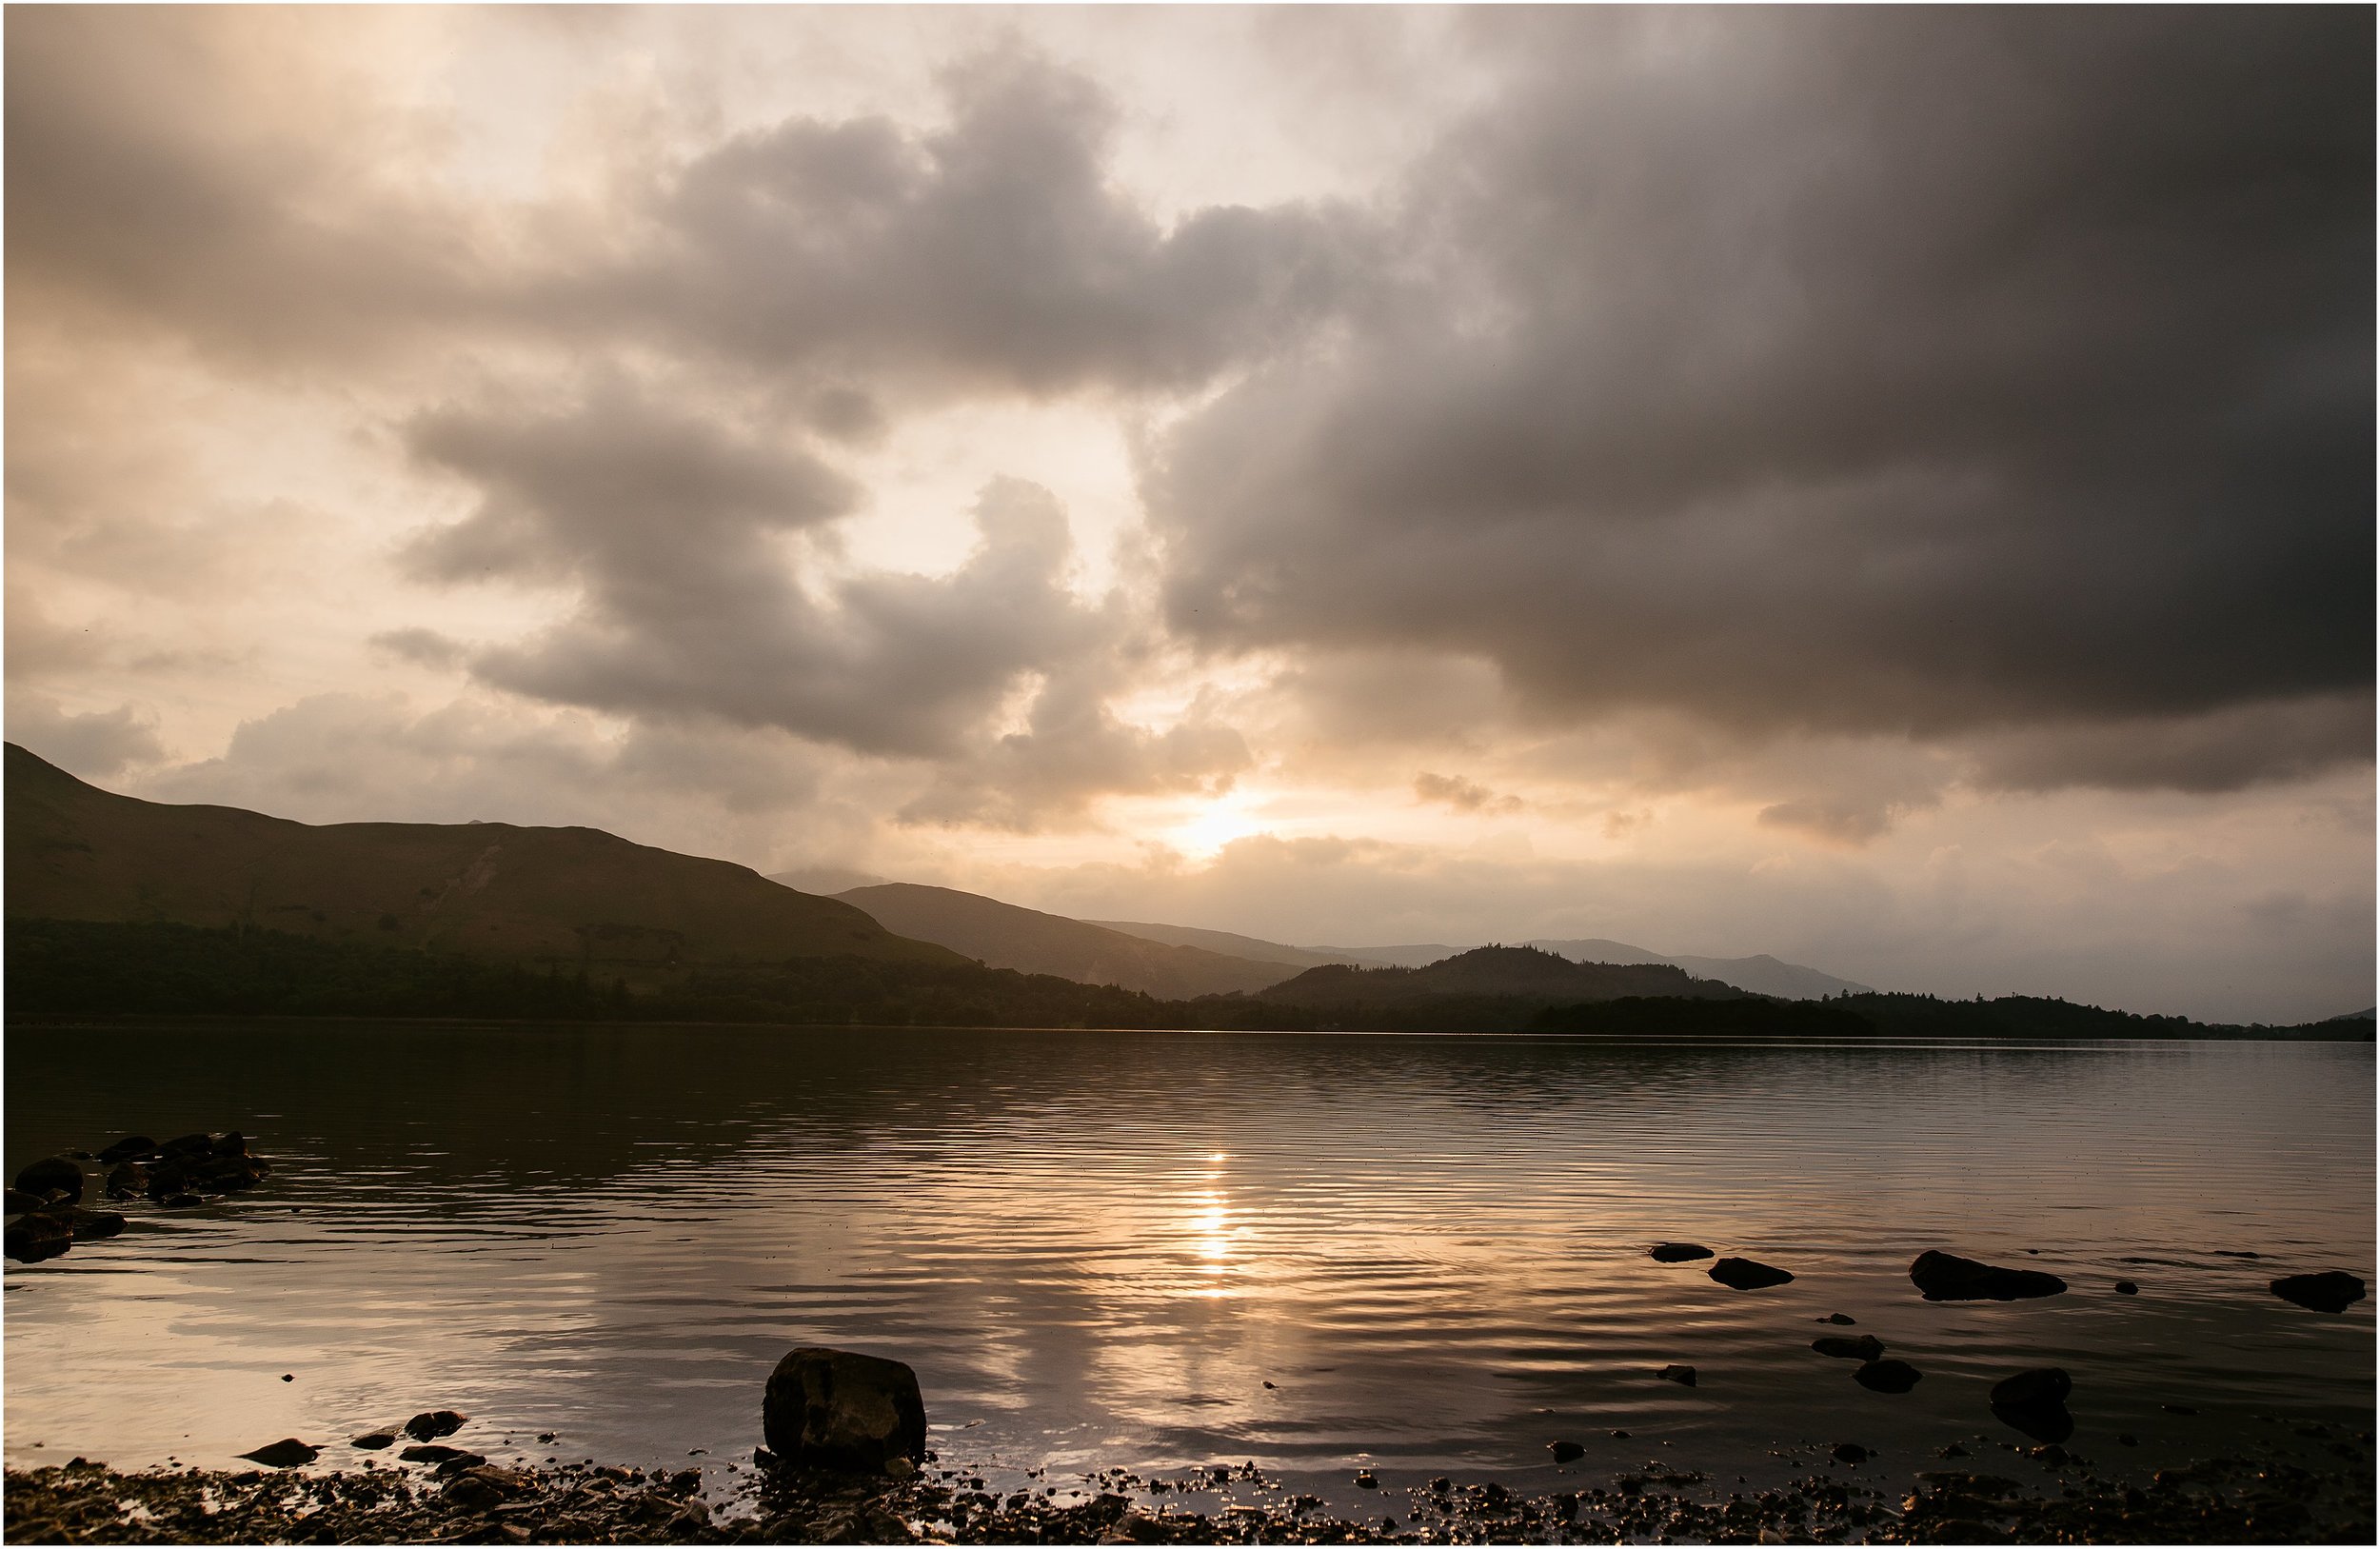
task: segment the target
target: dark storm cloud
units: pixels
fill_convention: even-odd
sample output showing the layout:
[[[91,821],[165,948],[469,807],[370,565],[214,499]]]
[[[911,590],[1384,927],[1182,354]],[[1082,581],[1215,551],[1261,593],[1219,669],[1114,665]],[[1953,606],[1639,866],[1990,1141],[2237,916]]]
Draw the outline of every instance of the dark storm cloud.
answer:
[[[950,756],[1022,678],[1108,644],[1111,621],[1076,601],[1063,583],[1073,551],[1064,514],[1044,489],[1015,480],[994,481],[973,508],[982,542],[971,559],[946,577],[864,571],[811,593],[791,540],[847,513],[857,491],[803,450],[654,402],[616,382],[552,414],[446,410],[417,421],[407,438],[418,459],[466,479],[481,495],[470,516],[416,539],[405,558],[415,576],[442,583],[496,580],[566,584],[578,592],[575,611],[540,636],[474,651],[468,666],[482,682],[536,699],[644,717],[710,716],[882,754]],[[441,652],[441,642],[405,630],[382,643],[419,661]]]
[[[1488,658],[1539,712],[1589,718],[1630,708],[1683,710],[1743,732],[2031,737],[2003,778],[2231,786],[2370,752],[2369,739],[2308,730],[2273,744],[2152,736],[2117,760],[2093,737],[2311,694],[2369,697],[2372,656],[2372,18],[2362,10],[1793,10],[1488,13],[1476,26],[1515,84],[1413,174],[1398,220],[1418,281],[1342,347],[1280,363],[1227,393],[1153,457],[1145,488],[1168,548],[1171,624],[1213,647],[1428,647]],[[1826,826],[1817,808],[1775,818]]]
[[[970,385],[1048,393],[1094,383],[1182,387],[1268,350],[1284,332],[1338,307],[1358,285],[1365,228],[1345,210],[1299,206],[1203,208],[1165,228],[1107,176],[1117,109],[1092,82],[1021,52],[993,52],[944,72],[951,122],[923,134],[879,116],[838,122],[796,118],[728,143],[683,167],[640,214],[667,234],[628,265],[596,268],[557,290],[554,306],[773,369],[809,359],[952,375]]]

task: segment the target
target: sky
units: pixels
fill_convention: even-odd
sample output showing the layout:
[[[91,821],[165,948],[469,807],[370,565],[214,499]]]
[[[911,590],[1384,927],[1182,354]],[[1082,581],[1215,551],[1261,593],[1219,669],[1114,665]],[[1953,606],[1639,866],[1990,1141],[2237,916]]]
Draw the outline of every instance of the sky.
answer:
[[[942,883],[1074,916],[1198,924],[1311,945],[1609,937],[1668,953],[1781,956],[1887,989],[2055,995],[2139,1011],[2281,1023],[2362,1009],[2374,1000],[2374,19],[2369,9],[12,8],[6,20],[6,666],[8,736],[108,789],[304,819],[585,824],[769,871]]]

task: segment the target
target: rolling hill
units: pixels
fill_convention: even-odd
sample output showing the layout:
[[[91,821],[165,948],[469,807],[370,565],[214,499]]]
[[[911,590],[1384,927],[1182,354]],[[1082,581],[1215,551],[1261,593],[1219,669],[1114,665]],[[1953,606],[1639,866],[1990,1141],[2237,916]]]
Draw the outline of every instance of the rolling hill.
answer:
[[[1170,945],[1092,923],[1041,912],[959,890],[910,884],[889,884],[850,889],[835,896],[869,913],[888,930],[939,944],[992,967],[1052,975],[1088,984],[1111,984],[1166,999],[1257,991],[1289,977],[1295,965],[1228,956],[1193,946]]]
[[[245,927],[368,945],[421,948],[490,960],[568,966],[649,985],[697,965],[837,957],[938,964],[960,961],[942,947],[896,936],[852,905],[785,888],[741,865],[647,847],[592,828],[372,823],[310,825],[227,806],[160,804],[98,790],[13,745],[6,746],[6,910],[8,918]]]
[[[1694,978],[1674,964],[1583,964],[1534,947],[1490,945],[1417,968],[1391,967],[1371,969],[1337,964],[1315,967],[1262,992],[1260,999],[1277,1003],[1317,1005],[1418,1000],[1427,997],[1498,997],[1551,1004],[1638,997],[1741,999],[1744,992],[1724,983]]]

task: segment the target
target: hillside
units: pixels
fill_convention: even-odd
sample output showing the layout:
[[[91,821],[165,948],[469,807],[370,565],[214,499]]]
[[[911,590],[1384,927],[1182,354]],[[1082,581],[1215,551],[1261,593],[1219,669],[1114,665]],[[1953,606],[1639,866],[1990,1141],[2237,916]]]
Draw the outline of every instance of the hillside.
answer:
[[[1342,962],[1376,965],[1358,953],[1339,954],[1299,947],[1223,931],[1150,923],[1094,920],[1087,923],[1163,944],[1192,947],[1249,961],[1304,968]]]
[[[1441,996],[1491,997],[1547,1003],[1610,1000],[1624,997],[1666,997],[1698,999],[1737,999],[1743,992],[1726,984],[1692,978],[1684,970],[1669,964],[1620,965],[1576,963],[1534,947],[1489,946],[1462,953],[1419,968],[1363,968],[1341,965],[1318,966],[1263,992],[1261,999],[1277,1003],[1311,1005],[1404,1001]]]
[[[959,890],[910,884],[888,884],[849,889],[836,897],[867,912],[890,931],[939,944],[991,967],[1051,975],[1087,984],[1110,984],[1165,999],[1250,992],[1278,983],[1293,971],[1289,965],[1230,957],[1195,947],[1168,945],[1094,924],[1026,908]]]
[[[153,804],[95,789],[13,744],[6,747],[6,910],[8,918],[246,927],[382,947],[408,947],[502,962],[560,965],[645,985],[696,964],[834,956],[935,963],[956,962],[943,948],[898,937],[851,905],[784,888],[740,865],[644,846],[595,829],[373,823],[310,825],[231,807]]]
[[[1312,949],[1336,961],[1353,962],[1368,966],[1386,966],[1407,968],[1420,968],[1455,956],[1458,949],[1445,943],[1408,943],[1359,948],[1322,944]]]
[[[1697,978],[1715,979],[1753,993],[1792,1000],[1815,1000],[1839,994],[1867,993],[1872,987],[1762,954],[1742,958],[1719,958],[1681,955],[1665,956],[1622,943],[1600,939],[1530,941],[1528,945],[1579,962],[1627,964],[1664,963],[1677,965]]]

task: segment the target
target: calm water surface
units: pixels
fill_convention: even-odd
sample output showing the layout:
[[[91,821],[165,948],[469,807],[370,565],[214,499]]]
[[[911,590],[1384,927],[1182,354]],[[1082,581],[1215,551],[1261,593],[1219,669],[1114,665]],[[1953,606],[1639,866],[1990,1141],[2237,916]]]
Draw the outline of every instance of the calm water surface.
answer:
[[[2304,1269],[2374,1274],[2374,1050],[2323,1044],[1728,1045],[1469,1037],[277,1023],[11,1030],[7,1043],[7,1164],[137,1132],[243,1128],[278,1169],[253,1196],[170,1218],[142,1204],[126,1236],[5,1274],[6,1459],[215,1464],[283,1435],[327,1441],[435,1406],[472,1414],[464,1440],[492,1456],[704,1464],[719,1486],[758,1440],[761,1384],[784,1349],[821,1342],[897,1356],[919,1370],[939,1451],[1007,1483],[1044,1462],[1057,1481],[1109,1463],[1160,1472],[1245,1460],[1349,1505],[1357,1465],[1397,1487],[1442,1472],[1554,1488],[1549,1441],[1583,1443],[1573,1480],[1650,1461],[1764,1483],[1836,1440],[1861,1440],[1905,1477],[1942,1445],[2025,1442],[1990,1418],[1988,1385],[2023,1366],[2060,1364],[2074,1375],[2075,1449],[2121,1473],[2271,1437],[2286,1446],[2308,1421],[2369,1430],[2374,1387],[2372,1302],[2329,1317],[2271,1298],[2269,1280]],[[2061,1274],[2067,1296],[2013,1304],[1926,1304],[1905,1272],[1927,1246]],[[1808,1343],[1840,1311],[1926,1373],[1908,1396],[1869,1394]],[[1793,1285],[1740,1294],[1643,1250],[1679,1237],[1792,1269]],[[1699,1368],[1695,1390],[1654,1379],[1671,1361]]]

